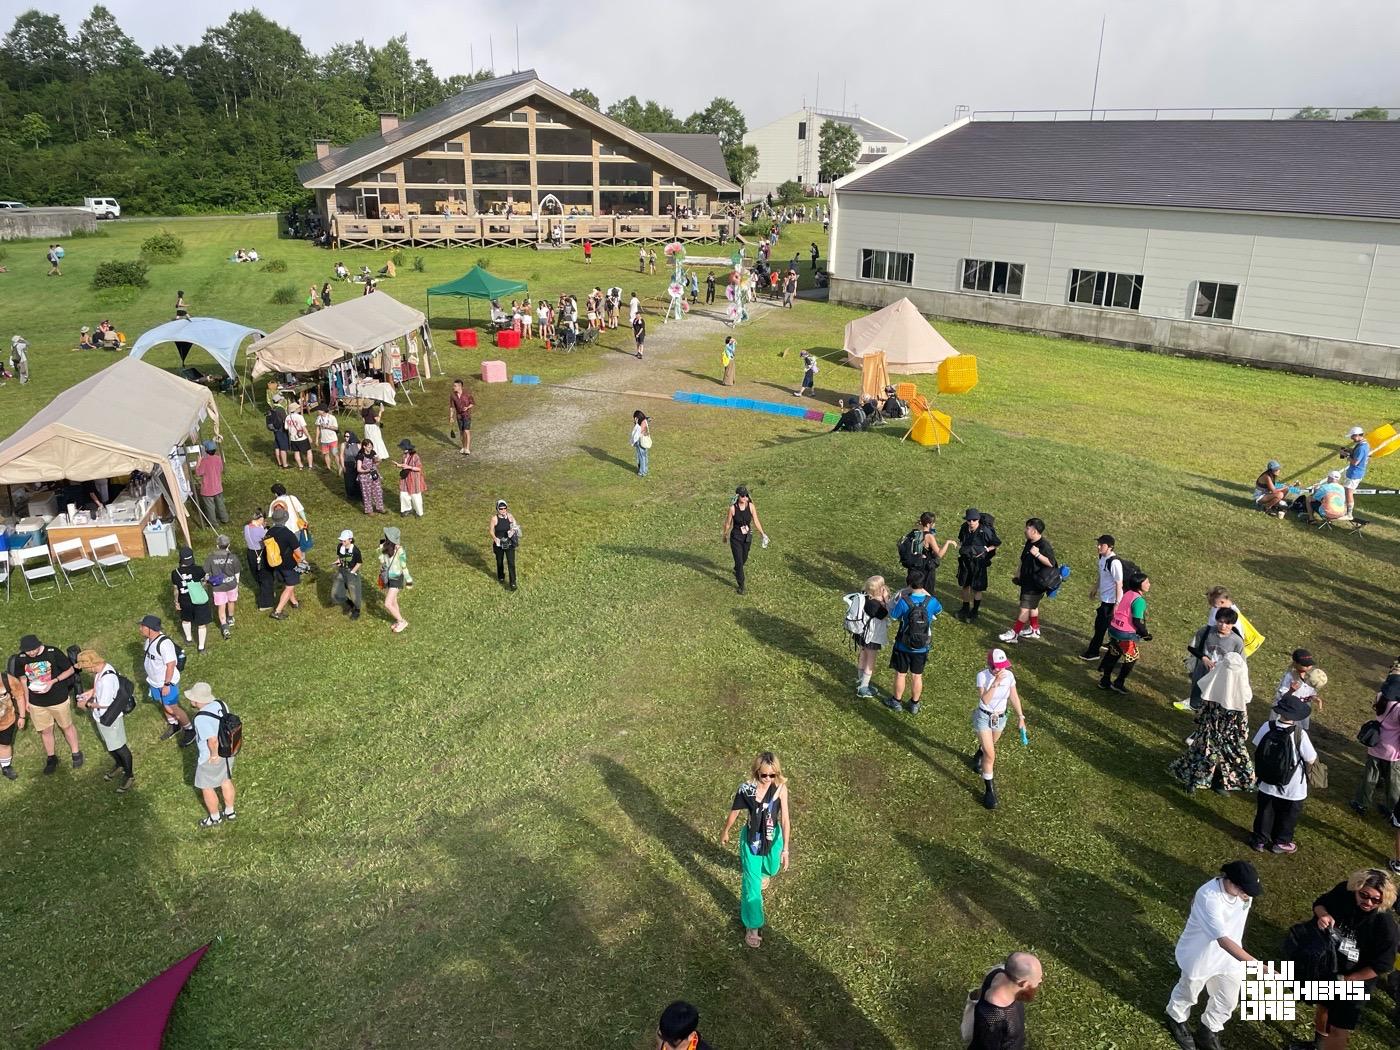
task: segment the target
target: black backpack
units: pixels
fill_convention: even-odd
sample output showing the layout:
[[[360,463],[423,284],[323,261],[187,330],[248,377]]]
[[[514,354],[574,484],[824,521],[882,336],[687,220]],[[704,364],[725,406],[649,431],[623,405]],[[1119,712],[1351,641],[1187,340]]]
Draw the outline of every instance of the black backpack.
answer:
[[[1302,760],[1299,748],[1301,730],[1296,726],[1285,729],[1274,722],[1256,749],[1254,762],[1259,783],[1282,787],[1290,781]]]
[[[225,703],[223,713],[219,715],[206,711],[199,711],[195,717],[212,717],[218,719],[217,744],[217,753],[219,758],[231,758],[237,755],[242,746],[242,723],[240,717],[231,711]]]
[[[1145,576],[1138,565],[1132,561],[1121,557],[1115,554],[1108,564],[1111,568],[1112,562],[1117,561],[1121,567],[1121,576],[1124,589],[1128,589],[1130,581],[1139,576]]]
[[[134,682],[114,669],[109,669],[106,673],[114,674],[117,679],[117,690],[116,697],[100,717],[99,721],[105,727],[111,727],[118,717],[132,713],[136,707],[136,700]]]
[[[931,599],[927,598],[917,605],[909,601],[910,607],[904,618],[897,639],[907,648],[915,650],[927,649],[931,639],[931,623],[928,605]]]
[[[167,635],[161,634],[149,644],[158,652],[159,643],[161,639],[169,640],[175,651],[175,661],[177,670],[184,671],[187,661],[187,657],[184,649],[174,639]]]
[[[916,528],[904,536],[897,544],[897,550],[900,562],[905,569],[914,570],[925,568],[927,555],[924,550],[924,531],[920,528]]]
[[[1319,928],[1315,920],[1308,920],[1292,926],[1286,935],[1281,950],[1281,959],[1294,963],[1294,977],[1298,982],[1335,980],[1340,970],[1338,950],[1338,935],[1335,928],[1324,931]]]

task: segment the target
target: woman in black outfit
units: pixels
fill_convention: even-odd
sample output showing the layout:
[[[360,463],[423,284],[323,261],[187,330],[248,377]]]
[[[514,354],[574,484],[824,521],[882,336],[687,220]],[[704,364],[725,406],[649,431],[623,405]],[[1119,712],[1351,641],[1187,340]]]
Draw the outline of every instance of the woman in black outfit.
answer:
[[[509,569],[509,590],[517,590],[516,563],[515,552],[521,538],[521,531],[517,521],[510,512],[506,500],[497,500],[495,511],[488,526],[488,535],[491,540],[496,562],[498,582],[506,582],[506,565]]]
[[[354,504],[361,503],[362,498],[356,462],[360,451],[360,442],[354,431],[347,430],[342,448],[342,473],[347,500]]]
[[[768,540],[746,486],[736,487],[736,497],[728,510],[722,533],[722,540],[729,542],[733,558],[738,594],[745,594],[745,566],[751,547],[753,531],[757,531],[762,538],[765,546]]]
[[[203,567],[196,562],[191,548],[186,547],[179,549],[179,560],[177,566],[170,574],[172,589],[175,598],[186,643],[197,641],[197,652],[202,653],[206,652],[207,631],[213,617],[213,603],[205,581],[206,575]],[[190,594],[191,583],[197,584],[203,595],[204,601],[196,601]]]
[[[957,539],[958,547],[957,581],[961,589],[961,605],[956,617],[965,622],[977,621],[983,596],[988,584],[989,565],[1000,543],[990,515],[984,515],[975,508],[968,508]]]

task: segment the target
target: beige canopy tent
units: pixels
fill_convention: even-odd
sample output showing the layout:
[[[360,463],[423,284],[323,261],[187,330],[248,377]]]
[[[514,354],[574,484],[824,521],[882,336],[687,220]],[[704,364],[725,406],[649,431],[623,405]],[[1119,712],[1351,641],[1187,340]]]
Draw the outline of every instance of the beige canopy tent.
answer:
[[[860,367],[860,358],[872,351],[884,351],[888,371],[898,374],[935,373],[942,360],[959,354],[933,327],[907,298],[902,298],[887,307],[847,324],[845,328],[844,347],[848,364]]]
[[[382,292],[376,291],[294,319],[250,346],[247,354],[253,379],[275,372],[302,374],[315,373],[335,364],[412,335],[421,340],[420,368],[426,372],[430,344],[424,331],[425,315]]]
[[[218,414],[211,390],[129,356],[61,393],[0,446],[0,485],[67,480],[77,482],[114,477],[135,471],[161,472],[171,508],[188,543],[189,529],[172,454],[198,435],[201,422],[209,418],[218,432]]]

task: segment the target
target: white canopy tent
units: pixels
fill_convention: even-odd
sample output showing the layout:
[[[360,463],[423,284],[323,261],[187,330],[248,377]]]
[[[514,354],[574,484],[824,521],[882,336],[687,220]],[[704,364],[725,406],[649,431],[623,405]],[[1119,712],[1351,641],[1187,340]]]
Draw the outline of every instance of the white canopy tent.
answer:
[[[140,359],[153,347],[168,342],[191,344],[205,350],[216,360],[230,378],[236,379],[237,373],[235,362],[240,347],[249,336],[264,337],[261,330],[214,318],[202,317],[191,317],[171,321],[149,330],[137,339],[130,352],[129,357]]]
[[[959,354],[933,327],[908,298],[902,298],[893,304],[849,323],[845,327],[844,347],[848,363],[860,368],[860,358],[873,351],[884,351],[889,371],[897,374],[936,373],[942,360]]]

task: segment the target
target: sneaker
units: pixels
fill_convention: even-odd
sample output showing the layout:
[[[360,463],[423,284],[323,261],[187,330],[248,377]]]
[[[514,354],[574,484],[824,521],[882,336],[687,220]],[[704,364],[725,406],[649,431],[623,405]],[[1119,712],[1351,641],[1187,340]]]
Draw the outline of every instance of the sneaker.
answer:
[[[876,695],[872,689],[868,687],[857,687],[855,695],[860,698],[872,698]]]
[[[995,809],[998,803],[998,799],[994,785],[994,781],[988,780],[984,780],[985,787],[983,801],[983,805],[988,809]]]
[[[1269,846],[1267,843],[1257,840],[1251,840],[1249,844],[1250,848],[1256,852],[1263,853],[1269,851]]]
[[[220,634],[223,639],[228,640],[231,636],[231,632],[228,626],[225,625],[220,627]]]
[[[358,620],[361,616],[361,611],[358,607],[351,609],[350,615],[350,619],[353,621]]]
[[[1023,630],[1020,636],[1022,639],[1031,640],[1041,640],[1042,635],[1039,629],[1035,628],[1036,629]]]
[[[58,762],[57,757],[52,755],[47,757],[43,772],[46,775],[52,775],[56,770]]]
[[[1288,843],[1275,843],[1272,847],[1272,852],[1276,854],[1292,854],[1297,852],[1298,848],[1296,843],[1290,842]]]
[[[1118,682],[1115,682],[1110,685],[1111,690],[1122,695],[1128,695],[1129,691],[1126,686]]]
[[[1094,652],[1086,651],[1080,654],[1079,658],[1084,661],[1089,662],[1093,662],[1099,660],[1101,657],[1101,653],[1097,651]]]
[[[998,640],[1007,644],[1017,644],[1018,635],[1016,631],[1009,629],[998,635]]]
[[[1394,859],[1388,862],[1388,867],[1391,872],[1400,875],[1400,858]],[[6,767],[6,768],[8,772],[8,767]]]
[[[226,625],[230,628],[234,626],[236,621],[234,616],[231,614],[227,616]]]
[[[287,615],[284,611],[280,613],[275,610],[269,614],[269,617],[275,620],[283,620],[287,619]]]
[[[1197,1040],[1196,1046],[1201,1050],[1223,1050],[1218,1034],[1204,1026],[1204,1024],[1199,1024],[1196,1032]]]
[[[969,613],[968,618],[968,622],[977,622],[980,616],[980,610],[974,608]]]
[[[73,769],[78,769],[83,766],[85,759],[83,752],[80,749],[79,751],[72,753],[71,761]]]
[[[1194,711],[1189,701],[1177,701],[1172,704],[1173,709],[1187,713],[1193,713]]]
[[[103,781],[111,781],[122,772],[121,767],[119,766],[115,766],[102,776]]]
[[[903,713],[903,706],[902,702],[891,697],[887,697],[881,702],[890,710]]]
[[[918,715],[920,708],[920,701],[912,701],[909,706],[908,711],[909,715]]]
[[[134,775],[124,779],[121,785],[117,788],[117,793],[126,793],[134,787],[135,781]]]
[[[1186,1023],[1168,1017],[1166,1021],[1167,1029],[1180,1050],[1196,1050],[1196,1044]]]
[[[219,816],[212,815],[206,817],[198,823],[198,827],[204,829],[216,827],[222,823],[222,818]]]
[[[1360,817],[1365,818],[1367,815],[1367,811],[1365,806],[1353,800],[1353,801],[1349,803],[1349,808]]]
[[[1107,691],[1111,689],[1111,683],[1105,679],[1100,679],[1098,683],[1098,688]]]
[[[959,608],[954,615],[959,621],[968,622],[970,618],[970,610],[965,608]]]
[[[13,766],[8,764],[0,767],[0,775],[3,775],[6,779],[13,780],[18,779],[18,775]]]
[[[228,809],[223,812],[222,820],[229,822],[235,822],[237,818],[236,810]]]
[[[160,735],[158,739],[161,741],[167,740],[176,735],[180,730],[179,724],[170,724],[168,723],[165,730]]]
[[[1037,629],[1028,624],[1022,627],[1019,633],[1021,637],[1028,637]]]
[[[195,743],[196,737],[196,733],[192,727],[182,731],[178,744],[182,748],[190,746]]]

